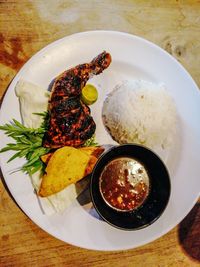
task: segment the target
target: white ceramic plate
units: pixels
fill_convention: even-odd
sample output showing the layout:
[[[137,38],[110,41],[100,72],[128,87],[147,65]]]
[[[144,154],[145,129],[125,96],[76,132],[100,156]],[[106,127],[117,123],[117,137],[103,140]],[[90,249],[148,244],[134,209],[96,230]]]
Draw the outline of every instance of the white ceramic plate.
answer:
[[[0,154],[0,161],[2,170],[7,186],[20,207],[37,225],[55,237],[73,245],[96,250],[117,250],[134,248],[152,241],[166,233],[179,223],[187,214],[198,199],[200,184],[199,173],[200,159],[199,155],[200,147],[200,92],[191,77],[179,63],[167,53],[157,46],[139,37],[123,33],[108,31],[92,31],[73,35],[57,41],[47,46],[29,60],[18,73],[9,87],[2,104],[0,116],[0,124],[4,124],[14,118],[20,120],[19,105],[14,90],[17,81],[22,78],[47,88],[52,79],[64,70],[77,64],[87,62],[104,50],[111,53],[113,61],[110,67],[102,74],[93,78],[91,82],[99,88],[99,98],[97,103],[92,106],[92,115],[97,122],[97,138],[99,142],[105,144],[111,141],[104,129],[100,117],[102,102],[107,92],[124,79],[142,79],[158,83],[163,81],[175,101],[178,113],[180,134],[177,139],[173,148],[168,154],[166,163],[171,175],[172,190],[169,203],[163,215],[153,224],[141,230],[128,232],[114,228],[98,218],[94,210],[80,205],[76,200],[63,214],[47,216],[42,213],[30,181],[29,177],[20,172],[10,173],[21,165],[23,160],[15,160],[8,164],[6,163],[11,154],[9,153]],[[0,131],[0,147],[5,146],[9,139]]]

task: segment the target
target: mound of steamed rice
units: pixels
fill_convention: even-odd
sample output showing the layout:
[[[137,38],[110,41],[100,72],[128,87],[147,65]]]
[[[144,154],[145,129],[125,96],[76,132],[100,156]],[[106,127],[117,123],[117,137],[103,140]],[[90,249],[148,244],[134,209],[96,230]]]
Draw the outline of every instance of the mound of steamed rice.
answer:
[[[134,143],[141,144],[153,149],[158,147],[165,148],[169,147],[172,143],[176,130],[176,108],[173,99],[163,85],[140,80],[134,80],[132,81],[126,81],[121,84],[116,86],[112,92],[107,96],[104,102],[102,112],[104,124],[110,133],[113,139],[120,144],[129,143]]]

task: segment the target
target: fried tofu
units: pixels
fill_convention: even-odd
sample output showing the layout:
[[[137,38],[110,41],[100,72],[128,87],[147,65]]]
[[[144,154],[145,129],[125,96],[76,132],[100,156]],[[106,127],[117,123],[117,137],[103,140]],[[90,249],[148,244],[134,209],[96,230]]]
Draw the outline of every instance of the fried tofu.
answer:
[[[71,184],[75,183],[83,178],[87,175],[91,173],[97,160],[97,158],[89,153],[73,147],[65,146],[55,151],[51,156],[46,167],[44,177],[43,175],[42,180],[38,195],[42,197],[46,197],[56,193],[62,190]]]

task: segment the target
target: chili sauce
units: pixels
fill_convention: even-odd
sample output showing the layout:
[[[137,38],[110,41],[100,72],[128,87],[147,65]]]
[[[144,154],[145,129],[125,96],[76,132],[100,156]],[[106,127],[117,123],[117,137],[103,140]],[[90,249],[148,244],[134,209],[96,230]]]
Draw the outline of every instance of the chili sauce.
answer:
[[[138,161],[132,158],[125,157],[121,157],[113,160],[108,163],[104,168],[100,176],[99,185],[101,194],[104,200],[108,205],[117,210],[122,211],[130,211],[135,209],[139,207],[144,202],[148,195],[149,191],[149,177],[147,172],[144,166]]]

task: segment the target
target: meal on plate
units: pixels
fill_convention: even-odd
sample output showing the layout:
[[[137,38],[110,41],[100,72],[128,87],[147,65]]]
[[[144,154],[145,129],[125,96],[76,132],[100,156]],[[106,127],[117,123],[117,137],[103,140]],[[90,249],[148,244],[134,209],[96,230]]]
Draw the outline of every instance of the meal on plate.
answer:
[[[103,121],[105,126],[115,141],[117,141],[119,144],[132,143],[142,144],[150,148],[155,149],[156,147],[165,148],[171,146],[176,130],[176,108],[173,99],[165,88],[163,84],[156,84],[151,82],[140,80],[133,80],[131,81],[125,81],[115,87],[111,93],[109,93],[104,102],[102,111]]]
[[[104,151],[103,144],[98,145],[95,141],[95,135],[96,125],[88,105],[92,104],[97,100],[98,94],[96,88],[92,85],[86,84],[90,77],[102,73],[111,64],[111,54],[104,52],[95,57],[90,63],[81,64],[63,72],[54,80],[51,92],[24,80],[19,80],[15,88],[16,94],[19,99],[22,123],[15,120],[0,127],[10,137],[14,139],[16,143],[8,143],[0,152],[11,150],[17,151],[10,160],[17,158],[26,158],[27,162],[22,167],[22,171],[30,175],[32,183],[45,213],[50,214],[56,211],[63,211],[77,196],[76,183],[91,173],[99,157]],[[108,94],[103,104],[102,112],[104,125],[115,141],[120,144],[127,143],[134,143],[143,144],[151,148],[158,146],[164,148],[171,144],[176,127],[176,111],[173,101],[164,86],[141,80],[124,81],[115,87],[113,91]]]

